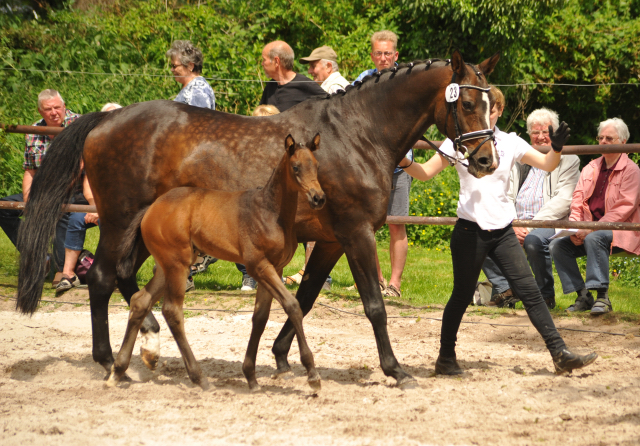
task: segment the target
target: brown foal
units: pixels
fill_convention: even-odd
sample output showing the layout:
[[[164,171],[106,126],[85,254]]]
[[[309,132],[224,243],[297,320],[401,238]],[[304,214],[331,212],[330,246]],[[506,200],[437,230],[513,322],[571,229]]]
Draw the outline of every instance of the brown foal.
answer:
[[[164,297],[162,312],[177,343],[192,382],[207,390],[208,382],[196,360],[185,336],[183,306],[185,290],[185,278],[194,259],[194,249],[221,259],[246,265],[247,271],[259,284],[252,321],[253,326],[243,365],[243,372],[252,390],[260,390],[255,374],[255,364],[259,341],[267,322],[273,296],[280,303],[294,325],[300,349],[301,361],[307,371],[309,385],[316,390],[320,388],[321,379],[315,368],[314,359],[303,332],[303,315],[299,304],[281,281],[283,268],[290,262],[298,245],[294,228],[299,190],[304,193],[312,209],[321,209],[327,199],[317,180],[317,162],[313,152],[318,149],[320,137],[317,133],[310,145],[296,144],[290,134],[285,139],[285,154],[264,188],[238,192],[217,191],[191,187],[174,188],[160,197],[148,209],[141,221],[141,233],[146,246],[156,262],[157,270],[147,285],[132,297],[129,319],[122,347],[113,365],[107,386],[115,386],[128,368],[137,335],[145,317],[155,303]]]

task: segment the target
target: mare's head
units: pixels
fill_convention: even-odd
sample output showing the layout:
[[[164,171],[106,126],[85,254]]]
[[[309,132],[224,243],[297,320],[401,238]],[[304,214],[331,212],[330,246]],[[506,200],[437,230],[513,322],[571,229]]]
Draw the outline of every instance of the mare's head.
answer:
[[[453,54],[451,60],[452,78],[444,93],[442,101],[446,104],[437,113],[437,125],[454,143],[455,149],[467,158],[469,174],[478,178],[492,174],[497,168],[499,164],[499,157],[495,147],[493,136],[493,129],[490,125],[490,115],[493,102],[489,92],[489,86],[485,77],[492,72],[499,59],[498,53],[477,65],[466,64],[457,49]]]
[[[312,209],[320,210],[326,202],[326,196],[318,181],[317,174],[317,169],[318,163],[313,153],[319,148],[320,139],[320,135],[316,134],[311,143],[305,145],[301,143],[297,144],[290,134],[285,139],[285,146],[288,157],[288,175],[299,190],[305,193],[309,204]]]

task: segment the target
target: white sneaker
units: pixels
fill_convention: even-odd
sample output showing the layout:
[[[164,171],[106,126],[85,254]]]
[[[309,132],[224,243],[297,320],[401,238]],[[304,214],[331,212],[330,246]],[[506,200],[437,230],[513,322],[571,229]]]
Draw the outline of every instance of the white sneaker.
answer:
[[[253,278],[248,275],[243,276],[242,288],[241,286],[241,291],[254,291],[257,287],[257,282]]]

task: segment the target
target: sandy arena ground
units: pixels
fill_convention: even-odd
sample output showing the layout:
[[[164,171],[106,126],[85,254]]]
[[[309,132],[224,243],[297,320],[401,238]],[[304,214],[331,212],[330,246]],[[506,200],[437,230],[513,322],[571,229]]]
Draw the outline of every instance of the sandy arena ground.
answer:
[[[594,365],[568,376],[555,376],[549,354],[522,310],[501,316],[466,315],[465,320],[484,324],[463,324],[459,336],[458,358],[466,373],[460,378],[434,376],[440,325],[441,312],[418,311],[387,305],[389,316],[411,315],[419,318],[389,318],[389,330],[395,354],[405,369],[417,379],[418,388],[401,391],[381,372],[374,338],[368,320],[317,305],[305,322],[305,328],[322,380],[322,390],[315,395],[308,386],[295,342],[290,357],[295,374],[288,379],[271,380],[274,364],[270,348],[285,318],[276,304],[260,347],[257,372],[263,391],[251,394],[240,370],[251,327],[250,313],[206,313],[186,319],[187,337],[212,387],[207,393],[191,384],[176,346],[160,314],[162,355],[159,368],[153,373],[142,365],[137,344],[128,374],[133,381],[112,389],[104,389],[105,371],[91,359],[91,331],[88,307],[77,305],[48,305],[29,319],[13,311],[14,301],[4,299],[0,304],[0,445],[151,445],[168,444],[221,445],[513,445],[640,445],[640,341],[638,325],[612,320],[557,318],[557,326],[622,333],[626,336],[561,331],[569,346],[584,353],[594,348],[601,355]],[[128,314],[124,308],[110,308],[111,341],[115,351],[119,350]],[[239,295],[208,299],[211,308],[250,308],[251,300]],[[324,296],[318,302],[361,313],[362,305],[347,301],[332,302]],[[87,302],[86,290],[65,294],[64,301]],[[521,325],[526,327],[500,326],[491,324]]]

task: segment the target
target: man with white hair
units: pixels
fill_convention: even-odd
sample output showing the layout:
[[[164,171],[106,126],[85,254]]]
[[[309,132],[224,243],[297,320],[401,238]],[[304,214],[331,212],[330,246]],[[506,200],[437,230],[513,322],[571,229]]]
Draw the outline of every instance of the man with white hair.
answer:
[[[516,163],[511,171],[508,197],[515,205],[518,220],[560,220],[568,218],[573,193],[580,174],[579,167],[580,161],[576,155],[563,155],[557,168],[551,172],[545,172],[529,165]],[[539,228],[531,230],[527,228],[515,227],[514,231],[525,251],[537,284],[549,309],[555,308],[555,295],[552,262],[549,250],[550,238],[556,231],[551,228]],[[532,145],[550,146],[549,132],[556,130],[559,124],[558,114],[551,110],[542,108],[532,112],[527,119],[527,129]],[[488,305],[506,306],[513,307],[519,298],[514,296],[506,279],[498,266],[488,257],[483,266],[483,271],[493,286],[492,298]]]
[[[2,198],[0,201],[24,202],[28,201],[30,188],[35,174],[40,165],[55,135],[26,135],[26,140],[23,167],[24,171],[22,185],[22,193],[17,194]],[[32,125],[36,126],[67,127],[80,116],[65,108],[65,102],[58,91],[51,89],[45,89],[38,96],[38,112],[43,118]],[[0,225],[15,247],[21,220],[22,210],[1,209],[0,214]],[[60,221],[56,229],[56,238],[54,242],[54,257],[58,270],[62,270],[64,259],[64,241],[66,233],[68,216],[66,214]]]
[[[262,51],[262,66],[267,76],[271,78],[264,89],[260,105],[266,104],[273,105],[283,112],[312,96],[326,95],[325,91],[316,83],[305,76],[293,71],[294,53],[292,48],[284,41],[275,41],[267,44]]]
[[[330,46],[322,46],[313,50],[309,56],[301,58],[301,63],[309,65],[308,73],[312,75],[315,82],[319,83],[322,89],[331,94],[340,90],[344,90],[349,83],[339,72],[336,53]]]
[[[624,251],[640,256],[640,231],[621,231],[580,229],[573,235],[554,240],[551,244],[550,249],[562,286],[564,294],[577,293],[576,302],[568,308],[567,312],[591,311],[591,315],[601,315],[612,311],[612,305],[608,295],[609,281],[609,255]],[[572,199],[569,221],[588,221],[640,223],[640,168],[624,153],[607,153],[603,151],[603,155],[589,163],[582,171]],[[627,126],[620,118],[613,118],[599,123],[597,142],[602,146],[613,144],[626,144],[630,134]],[[586,276],[584,280],[575,258],[586,256]],[[590,290],[597,292],[595,302]]]

